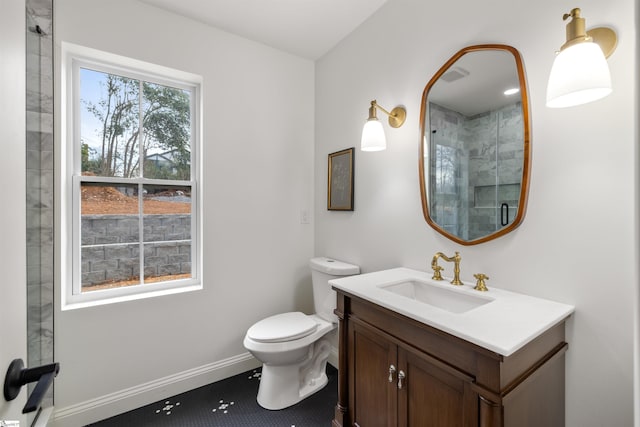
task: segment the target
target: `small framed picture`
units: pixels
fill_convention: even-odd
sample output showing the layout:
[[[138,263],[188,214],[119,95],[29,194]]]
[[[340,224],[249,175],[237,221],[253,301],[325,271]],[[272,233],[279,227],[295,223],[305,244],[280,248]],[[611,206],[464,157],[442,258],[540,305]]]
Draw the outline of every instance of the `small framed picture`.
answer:
[[[333,210],[354,211],[354,147],[333,153],[328,155],[328,187],[327,210]]]

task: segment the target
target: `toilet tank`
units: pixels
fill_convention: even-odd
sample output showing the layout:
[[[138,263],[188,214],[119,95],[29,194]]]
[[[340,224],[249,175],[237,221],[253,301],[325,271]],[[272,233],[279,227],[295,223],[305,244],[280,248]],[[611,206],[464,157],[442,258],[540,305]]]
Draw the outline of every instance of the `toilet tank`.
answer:
[[[324,257],[317,257],[310,260],[310,266],[312,274],[314,306],[316,314],[326,320],[335,323],[338,321],[337,317],[333,312],[336,307],[336,292],[332,290],[328,281],[332,279],[342,277],[359,274],[361,269],[358,266],[330,258]]]

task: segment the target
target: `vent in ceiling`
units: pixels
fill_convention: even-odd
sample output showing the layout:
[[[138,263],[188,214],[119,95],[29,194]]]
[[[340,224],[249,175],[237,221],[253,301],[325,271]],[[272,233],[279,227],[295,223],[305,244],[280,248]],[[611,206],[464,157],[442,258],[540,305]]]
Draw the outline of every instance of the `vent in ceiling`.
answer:
[[[453,82],[457,80],[461,79],[469,75],[469,71],[466,70],[460,67],[453,67],[448,71],[443,74],[440,78],[444,81],[449,82]]]

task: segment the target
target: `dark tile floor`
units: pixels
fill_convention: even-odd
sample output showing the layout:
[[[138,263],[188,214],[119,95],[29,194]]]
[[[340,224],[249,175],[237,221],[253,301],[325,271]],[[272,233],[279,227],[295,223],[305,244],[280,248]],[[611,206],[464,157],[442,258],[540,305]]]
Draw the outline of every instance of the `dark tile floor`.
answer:
[[[219,426],[224,427],[276,427],[329,427],[334,414],[334,408],[337,401],[337,370],[327,364],[327,374],[330,381],[325,388],[292,407],[277,411],[271,411],[264,409],[257,404],[256,398],[260,375],[260,369],[249,371],[235,376],[143,407],[90,425],[96,427],[143,427],[147,426],[162,427],[168,426],[191,427]]]

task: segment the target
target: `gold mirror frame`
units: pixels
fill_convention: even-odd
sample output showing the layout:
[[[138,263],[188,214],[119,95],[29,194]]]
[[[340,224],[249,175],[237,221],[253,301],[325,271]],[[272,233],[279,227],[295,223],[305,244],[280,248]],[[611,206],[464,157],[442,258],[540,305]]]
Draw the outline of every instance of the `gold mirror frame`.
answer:
[[[524,219],[527,203],[529,184],[531,156],[530,141],[530,122],[529,103],[523,63],[520,53],[511,46],[499,44],[487,44],[465,47],[459,51],[440,68],[427,84],[423,92],[421,105],[419,153],[419,173],[422,207],[425,220],[434,230],[451,240],[465,246],[474,245],[490,241],[509,233],[519,226]],[[431,218],[428,205],[424,162],[425,134],[428,124],[427,118],[428,110],[427,98],[430,90],[445,72],[463,56],[467,53],[496,50],[505,51],[510,53],[514,56],[520,89],[523,119],[523,156],[522,175],[517,214],[511,223],[488,235],[472,240],[465,240],[445,230]]]

